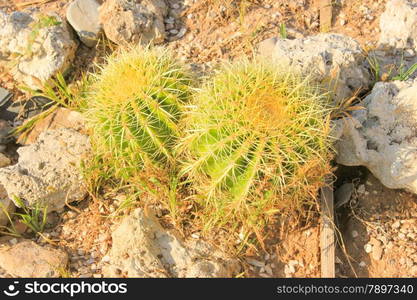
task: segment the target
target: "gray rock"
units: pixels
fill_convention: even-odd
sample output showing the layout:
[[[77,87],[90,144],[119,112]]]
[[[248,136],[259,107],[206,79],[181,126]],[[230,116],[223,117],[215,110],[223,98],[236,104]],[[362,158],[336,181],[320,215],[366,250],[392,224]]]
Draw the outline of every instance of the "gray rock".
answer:
[[[141,209],[136,209],[128,216],[123,219],[121,223],[112,234],[113,243],[109,254],[108,263],[103,268],[103,273],[105,277],[118,277],[122,276],[133,277],[231,277],[237,268],[237,262],[233,260],[225,258],[209,247],[201,242],[194,242],[188,246],[174,234],[163,229],[156,218],[153,213],[146,213]]]
[[[68,257],[66,253],[60,250],[40,246],[33,242],[28,240],[24,240],[12,246],[2,246],[0,249],[0,267],[4,269],[9,274],[13,276],[20,277],[42,278],[45,277],[50,278],[55,277],[59,277],[65,269],[68,261]]]
[[[61,20],[58,16],[52,15],[32,15],[22,12],[14,12],[9,15],[0,10],[0,64],[10,69],[10,72],[17,81],[22,82],[34,89],[41,88],[43,84],[53,76],[59,72],[63,72],[68,68],[74,57],[77,46],[77,43],[73,40],[66,23]]]
[[[88,137],[71,129],[58,129],[45,131],[40,135],[35,143],[18,149],[19,159],[18,164],[0,169],[0,184],[4,184],[3,185],[11,199],[16,196],[23,200],[26,204],[31,207],[36,203],[47,206],[49,211],[60,210],[65,204],[65,202],[80,201],[86,196],[86,190],[83,185],[82,176],[79,169],[79,165],[83,157],[88,156],[90,149],[90,145]]]
[[[66,17],[68,21],[77,33],[80,39],[86,46],[90,47],[94,47],[98,40],[101,29],[101,26],[99,20],[99,12],[98,12],[100,5],[96,0],[74,0],[68,7],[66,13]]]
[[[165,37],[165,31],[164,20],[167,15],[168,10],[164,0],[147,0],[139,1],[117,0],[108,0],[99,8],[99,17],[105,33],[108,38],[115,43],[123,46],[127,46],[140,43],[146,45],[152,42],[156,44],[164,41]]]
[[[379,40],[379,45],[400,49],[411,48],[417,51],[417,4],[415,1],[403,0],[391,0],[387,2],[385,11],[380,18],[380,28],[381,32]]]
[[[403,82],[398,81],[385,83],[381,81],[375,85],[370,95],[367,96],[361,104],[365,109],[353,112],[352,117],[338,121],[343,125],[343,132],[340,140],[336,143],[337,157],[337,162],[344,165],[353,166],[366,166],[386,187],[395,189],[402,188],[417,193],[417,138],[416,134],[417,122],[417,104],[416,100],[417,90],[417,80]]]
[[[360,46],[354,39],[343,35],[335,34],[320,34],[294,40],[275,38],[267,39],[259,44],[258,50],[260,55],[270,58],[277,64],[289,65],[300,71],[307,74],[311,73],[317,81],[330,87],[334,92],[334,99],[337,101],[350,97],[358,88],[367,88],[370,83],[370,75],[368,71],[364,66],[365,59]]]

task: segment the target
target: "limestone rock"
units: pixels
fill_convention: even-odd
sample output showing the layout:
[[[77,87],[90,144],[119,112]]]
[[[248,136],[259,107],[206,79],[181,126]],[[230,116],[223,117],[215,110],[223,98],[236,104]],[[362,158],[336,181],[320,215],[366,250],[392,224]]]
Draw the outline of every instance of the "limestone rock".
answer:
[[[353,166],[366,166],[383,184],[389,188],[397,189],[402,188],[417,193],[417,137],[416,133],[417,123],[417,80],[404,82],[398,81],[385,83],[381,81],[375,85],[370,95],[367,96],[361,104],[365,109],[353,112],[352,117],[340,120],[343,130],[340,140],[336,143],[337,157],[337,162],[344,165]]]
[[[101,5],[95,0],[74,0],[68,7],[66,13],[66,17],[68,21],[77,33],[80,39],[86,46],[90,47],[94,47],[98,40],[101,29],[98,10]]]
[[[0,169],[0,183],[3,185],[11,199],[16,196],[23,200],[27,205],[32,207],[36,203],[47,206],[49,211],[59,210],[64,206],[66,201],[70,202],[83,200],[86,195],[86,191],[83,186],[82,177],[79,167],[82,158],[88,155],[91,147],[88,137],[72,129],[59,129],[55,130],[50,130],[42,133],[34,144],[27,146],[18,149],[19,159],[18,164]]]
[[[109,264],[103,268],[104,276],[109,277],[118,277],[122,276],[133,277],[231,277],[237,268],[237,263],[233,260],[225,258],[215,252],[206,245],[196,244],[188,246],[174,234],[163,229],[156,218],[152,213],[146,213],[141,209],[136,209],[128,216],[123,219],[121,223],[112,235],[113,245],[109,255],[110,259]]]
[[[417,52],[417,4],[415,1],[405,0],[391,0],[387,2],[385,10],[380,19],[380,28],[381,32],[379,40],[379,44],[382,46],[386,46],[391,48],[402,49],[410,48]]]
[[[358,88],[367,88],[370,83],[370,75],[368,70],[364,66],[365,58],[358,42],[351,38],[340,34],[326,34],[322,33],[315,36],[311,36],[304,38],[289,40],[291,39],[272,38],[261,42],[258,49],[260,55],[270,58],[277,64],[288,65],[292,66],[296,70],[309,74],[311,73],[317,81],[324,84],[334,90],[334,99],[337,101],[350,97]]]
[[[44,278],[44,277],[51,278],[60,277],[60,272],[62,272],[66,266],[68,261],[68,255],[64,252],[60,250],[40,246],[33,242],[28,240],[24,240],[12,246],[2,246],[0,249],[0,266],[8,273],[14,276],[19,277]]]
[[[64,72],[69,66],[74,57],[77,46],[77,43],[73,40],[65,22],[61,20],[58,16],[52,15],[29,14],[18,11],[8,14],[0,10],[0,64],[6,66],[17,81],[22,82],[34,89],[41,88],[43,84],[58,72]]]
[[[164,18],[167,14],[167,7],[164,0],[108,0],[99,8],[100,20],[105,33],[108,38],[115,43],[124,46],[140,43],[146,45],[152,42],[156,44],[164,41],[165,37],[165,31]]]

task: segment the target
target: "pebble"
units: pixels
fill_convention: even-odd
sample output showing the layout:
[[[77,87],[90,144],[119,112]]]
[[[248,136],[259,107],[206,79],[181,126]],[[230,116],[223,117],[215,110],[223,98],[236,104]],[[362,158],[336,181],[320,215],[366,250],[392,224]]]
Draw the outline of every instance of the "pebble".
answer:
[[[372,248],[373,248],[371,244],[365,244],[364,247],[366,253],[371,253],[372,252]]]
[[[252,265],[256,267],[262,268],[265,267],[265,263],[254,259],[248,258],[246,260],[248,264]]]
[[[295,266],[299,264],[300,263],[296,260],[291,260],[288,262],[288,266],[289,265]]]
[[[284,269],[284,273],[287,274],[293,274],[295,273],[295,269],[294,266],[290,265],[285,265]]]
[[[174,3],[174,5],[173,3],[171,7],[174,9],[179,9],[180,7],[181,6],[177,3]]]
[[[166,24],[174,24],[175,23],[175,19],[171,17],[167,18],[164,20]]]
[[[268,265],[266,265],[265,268],[266,273],[271,276],[273,276],[273,272],[271,267]]]
[[[404,57],[406,58],[410,58],[415,56],[415,51],[414,53],[413,49],[406,49],[404,52]]]
[[[394,222],[391,227],[394,229],[398,229],[399,228],[401,224],[400,225],[400,220],[399,222],[398,220]]]
[[[272,18],[277,18],[281,17],[281,14],[278,12],[276,12],[272,14]]]
[[[178,33],[177,36],[178,38],[182,38],[185,34],[187,31],[186,27],[182,27]]]
[[[362,260],[359,264],[359,266],[363,268],[366,267],[366,263],[363,261]]]
[[[180,32],[176,29],[173,29],[169,30],[169,33],[173,35],[179,34],[177,33]]]
[[[103,257],[101,261],[105,263],[111,262],[110,261],[110,257],[107,255],[103,256]]]
[[[352,237],[354,238],[358,237],[359,233],[355,230],[354,229],[351,233]]]

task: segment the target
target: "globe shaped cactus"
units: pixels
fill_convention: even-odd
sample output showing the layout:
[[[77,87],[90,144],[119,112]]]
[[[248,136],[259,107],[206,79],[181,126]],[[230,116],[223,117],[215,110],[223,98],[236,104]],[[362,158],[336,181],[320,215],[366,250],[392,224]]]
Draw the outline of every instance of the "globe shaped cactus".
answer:
[[[252,226],[260,225],[270,215],[279,210],[292,209],[300,209],[306,202],[315,199],[319,187],[323,185],[325,175],[330,172],[329,162],[332,154],[329,132],[329,117],[328,98],[317,85],[312,84],[309,79],[291,71],[288,67],[271,66],[266,62],[259,60],[245,61],[225,66],[196,93],[194,107],[188,114],[184,121],[185,133],[178,148],[184,160],[181,173],[189,178],[196,190],[196,200],[207,227],[229,223]]]
[[[123,50],[109,57],[105,66],[101,68],[99,73],[94,75],[94,81],[88,101],[86,114],[88,122],[92,131],[92,141],[96,152],[112,170],[116,178],[127,180],[145,168],[166,169],[173,165],[173,149],[180,134],[178,126],[184,104],[189,100],[191,78],[186,68],[167,51],[160,48],[138,48]]]

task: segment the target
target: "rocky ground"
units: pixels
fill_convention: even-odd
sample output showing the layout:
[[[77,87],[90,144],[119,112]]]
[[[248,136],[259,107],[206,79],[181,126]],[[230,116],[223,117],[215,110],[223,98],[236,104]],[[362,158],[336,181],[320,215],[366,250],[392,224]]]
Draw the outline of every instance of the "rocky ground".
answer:
[[[334,126],[337,143],[335,194],[338,235],[336,275],[340,277],[417,277],[417,212],[416,125],[417,81],[415,74],[404,72],[417,61],[417,6],[413,0],[333,1],[333,16],[330,28],[323,29],[320,23],[320,1],[307,0],[287,1],[254,1],[149,0],[128,2],[119,0],[93,1],[54,0],[46,1],[0,0],[0,86],[14,93],[13,102],[26,101],[30,96],[21,86],[37,89],[60,70],[75,81],[85,72],[94,70],[94,63],[100,63],[105,55],[118,47],[152,41],[171,49],[198,72],[207,73],[222,59],[232,60],[246,54],[259,53],[274,62],[285,61],[303,72],[312,72],[316,81],[329,83],[338,102],[351,98],[357,106],[349,118],[342,114],[335,117]],[[320,277],[320,225],[317,214],[309,222],[282,218],[268,231],[263,245],[256,249],[250,247],[236,257],[222,243],[221,237],[205,241],[198,230],[177,231],[164,216],[164,210],[157,206],[125,209],[119,209],[130,196],[124,191],[102,190],[99,198],[89,193],[76,166],[90,154],[90,146],[81,114],[62,107],[52,115],[38,122],[25,141],[9,139],[8,132],[22,122],[0,120],[0,200],[7,213],[21,212],[9,195],[15,194],[28,205],[47,202],[49,211],[43,233],[38,234],[14,217],[13,230],[0,236],[0,277],[7,277],[209,277]],[[0,225],[12,227],[5,213],[0,210]]]

